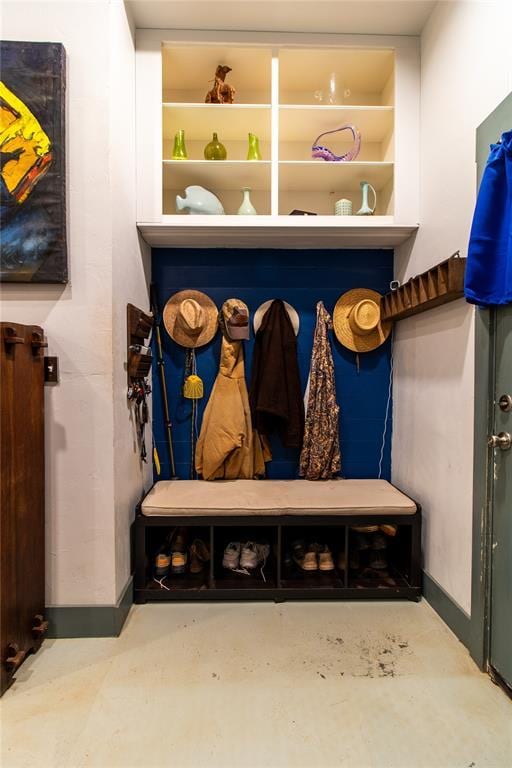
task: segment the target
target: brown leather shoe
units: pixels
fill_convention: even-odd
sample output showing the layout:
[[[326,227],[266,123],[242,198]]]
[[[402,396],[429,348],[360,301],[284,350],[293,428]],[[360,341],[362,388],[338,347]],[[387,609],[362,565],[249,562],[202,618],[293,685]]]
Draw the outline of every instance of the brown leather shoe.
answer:
[[[327,545],[324,545],[323,549],[319,552],[318,556],[319,570],[322,571],[333,571],[335,567],[331,551]]]
[[[206,543],[199,539],[195,539],[192,543],[190,549],[190,574],[197,574],[203,571],[205,565],[210,559],[210,553]]]
[[[186,553],[186,547],[188,535],[188,530],[184,527],[179,527],[173,532],[171,541],[172,543],[172,552]]]

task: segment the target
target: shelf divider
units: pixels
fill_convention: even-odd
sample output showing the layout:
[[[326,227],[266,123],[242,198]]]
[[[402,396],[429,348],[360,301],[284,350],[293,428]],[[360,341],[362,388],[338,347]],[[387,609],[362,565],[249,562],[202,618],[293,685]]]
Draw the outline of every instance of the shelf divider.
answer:
[[[275,216],[279,214],[279,53],[277,48],[272,51],[271,70],[271,215]]]

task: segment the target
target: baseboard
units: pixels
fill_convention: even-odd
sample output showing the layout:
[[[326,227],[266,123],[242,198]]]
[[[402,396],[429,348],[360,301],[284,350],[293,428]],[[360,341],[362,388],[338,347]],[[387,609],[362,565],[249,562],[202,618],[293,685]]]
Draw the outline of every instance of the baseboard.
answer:
[[[469,615],[455,602],[431,576],[424,571],[423,574],[423,594],[426,600],[463,644],[469,649],[471,619]]]
[[[101,637],[116,637],[120,634],[133,602],[133,578],[131,576],[116,605],[96,606],[47,606],[46,611],[46,618],[49,623],[47,638],[56,638]]]

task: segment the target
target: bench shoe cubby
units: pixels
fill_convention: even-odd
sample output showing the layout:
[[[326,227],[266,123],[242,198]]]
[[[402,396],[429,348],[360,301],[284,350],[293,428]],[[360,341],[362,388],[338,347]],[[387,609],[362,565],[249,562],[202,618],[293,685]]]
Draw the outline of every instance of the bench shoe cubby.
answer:
[[[176,516],[145,516],[138,511],[134,524],[135,560],[134,602],[185,600],[272,600],[279,602],[290,599],[400,599],[419,600],[421,593],[421,512],[419,506],[416,513],[405,515],[323,515],[241,516],[217,517],[196,515]],[[189,542],[200,537],[209,545],[211,557],[201,574],[170,574],[164,581],[165,589],[153,580],[155,555],[171,530],[179,525],[189,530]],[[385,522],[397,525],[396,537],[386,536],[388,568],[380,572],[370,567],[371,550],[359,551],[359,568],[352,568],[357,541],[352,525],[381,524]],[[264,541],[270,545],[270,553],[264,568],[264,580],[259,567],[249,575],[233,572],[222,566],[224,547],[232,541]],[[332,551],[335,567],[333,571],[303,571],[286,556],[296,539],[329,544]]]

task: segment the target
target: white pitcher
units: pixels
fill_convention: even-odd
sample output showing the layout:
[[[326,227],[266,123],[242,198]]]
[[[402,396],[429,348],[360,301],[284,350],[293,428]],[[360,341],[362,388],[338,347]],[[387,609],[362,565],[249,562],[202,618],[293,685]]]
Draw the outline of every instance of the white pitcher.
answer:
[[[365,181],[361,181],[360,184],[362,195],[362,203],[361,208],[357,211],[356,215],[372,215],[374,212],[376,207],[377,197],[376,192],[372,185]],[[370,189],[373,194],[374,198],[374,202],[373,207],[370,207],[368,201],[368,193]]]

